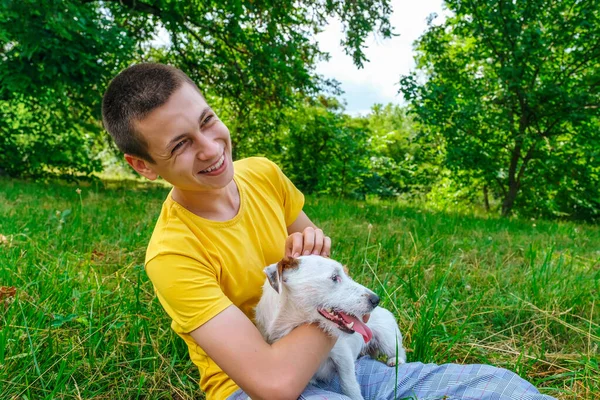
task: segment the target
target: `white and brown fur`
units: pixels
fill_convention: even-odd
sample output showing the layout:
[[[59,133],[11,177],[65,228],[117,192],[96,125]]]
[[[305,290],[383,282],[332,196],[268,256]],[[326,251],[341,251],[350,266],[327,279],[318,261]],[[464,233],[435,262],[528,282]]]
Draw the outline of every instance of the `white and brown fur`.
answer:
[[[377,306],[379,299],[373,292],[349,278],[341,264],[333,260],[317,256],[303,256],[295,259],[285,259],[264,269],[267,278],[263,286],[263,294],[256,308],[256,324],[267,343],[272,343],[284,336],[297,326],[307,323],[316,323],[329,334],[339,337],[327,360],[321,364],[313,380],[329,381],[337,371],[339,375],[341,387],[344,394],[354,400],[363,399],[355,374],[355,361],[359,355],[368,354],[375,356],[380,353],[386,356],[388,366],[406,362],[405,350],[402,345],[402,336],[392,313],[387,310]],[[367,325],[371,330],[373,335],[369,343],[365,343],[361,334],[348,332],[319,313],[318,309],[339,310],[360,320],[367,314],[371,314]]]

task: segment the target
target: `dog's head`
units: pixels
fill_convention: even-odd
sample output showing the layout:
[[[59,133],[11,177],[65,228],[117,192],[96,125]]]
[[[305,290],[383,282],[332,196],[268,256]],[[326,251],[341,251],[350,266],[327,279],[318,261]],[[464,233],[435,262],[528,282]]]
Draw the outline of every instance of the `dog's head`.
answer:
[[[291,306],[283,309],[296,310],[302,310],[301,314],[309,315],[309,321],[297,321],[301,322],[317,322],[324,328],[335,335],[341,332],[352,334],[356,332],[361,334],[366,343],[372,338],[372,332],[362,321],[363,316],[370,313],[379,303],[379,297],[367,288],[355,282],[346,274],[342,265],[334,260],[318,256],[311,255],[292,259],[285,259],[276,264],[272,264],[264,270],[271,286],[274,290],[282,295],[282,300]],[[290,319],[294,316],[285,316]]]

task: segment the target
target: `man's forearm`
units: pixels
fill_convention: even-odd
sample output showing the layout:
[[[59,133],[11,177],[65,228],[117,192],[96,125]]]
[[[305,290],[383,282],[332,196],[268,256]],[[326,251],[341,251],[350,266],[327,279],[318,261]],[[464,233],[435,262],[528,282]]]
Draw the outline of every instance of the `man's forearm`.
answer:
[[[265,373],[274,380],[272,389],[267,393],[258,393],[254,396],[250,395],[254,399],[266,398],[273,399],[297,399],[321,364],[327,357],[336,342],[336,338],[331,337],[315,325],[302,325],[271,345],[271,353],[269,357],[272,361],[267,364],[269,369]]]

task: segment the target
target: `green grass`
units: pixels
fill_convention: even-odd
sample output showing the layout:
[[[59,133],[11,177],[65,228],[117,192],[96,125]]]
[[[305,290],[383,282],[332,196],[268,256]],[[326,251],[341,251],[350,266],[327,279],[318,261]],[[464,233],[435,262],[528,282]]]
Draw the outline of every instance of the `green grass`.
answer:
[[[348,265],[354,278],[375,290],[383,298],[382,305],[397,314],[410,360],[429,362],[489,363],[513,370],[537,385],[543,392],[562,399],[600,399],[600,303],[600,227],[580,224],[476,217],[375,200],[360,202],[310,197],[304,210],[334,239],[333,257]],[[16,296],[0,292],[0,399],[84,398],[89,399],[140,398],[188,399],[200,397],[197,371],[190,361],[184,343],[174,335],[143,270],[145,246],[167,191],[164,187],[136,182],[100,182],[81,186],[81,195],[76,192],[77,186],[54,183],[44,184],[2,179],[0,183],[0,234],[7,238],[0,246],[0,286],[16,288]]]

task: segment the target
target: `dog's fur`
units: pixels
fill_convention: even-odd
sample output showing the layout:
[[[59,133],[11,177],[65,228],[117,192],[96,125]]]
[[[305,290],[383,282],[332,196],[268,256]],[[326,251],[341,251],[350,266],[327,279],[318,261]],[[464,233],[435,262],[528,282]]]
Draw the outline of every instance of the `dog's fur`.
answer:
[[[360,354],[368,354],[375,356],[380,353],[386,356],[388,366],[406,362],[405,350],[402,345],[402,337],[394,317],[389,311],[377,306],[379,299],[374,293],[347,276],[342,265],[336,261],[318,256],[304,256],[294,259],[285,259],[276,264],[271,265],[264,270],[267,276],[263,289],[263,294],[256,308],[256,324],[267,343],[273,343],[301,324],[308,323],[318,323],[320,327],[330,334],[339,337],[327,360],[320,367],[312,380],[329,381],[337,370],[343,393],[354,400],[363,400],[355,374],[355,361]],[[367,314],[371,314],[366,327],[362,322],[362,318]]]

